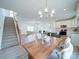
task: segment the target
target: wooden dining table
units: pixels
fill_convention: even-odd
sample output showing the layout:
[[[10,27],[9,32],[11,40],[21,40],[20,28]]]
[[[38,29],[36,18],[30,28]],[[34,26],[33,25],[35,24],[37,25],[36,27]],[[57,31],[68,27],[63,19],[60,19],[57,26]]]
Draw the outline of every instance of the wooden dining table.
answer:
[[[23,46],[28,53],[28,58],[31,59],[47,59],[47,58],[51,51],[55,49],[57,46],[59,42],[59,38],[54,37],[52,38],[51,39],[50,45],[44,44],[42,44],[42,40],[37,40],[27,44],[24,44]]]

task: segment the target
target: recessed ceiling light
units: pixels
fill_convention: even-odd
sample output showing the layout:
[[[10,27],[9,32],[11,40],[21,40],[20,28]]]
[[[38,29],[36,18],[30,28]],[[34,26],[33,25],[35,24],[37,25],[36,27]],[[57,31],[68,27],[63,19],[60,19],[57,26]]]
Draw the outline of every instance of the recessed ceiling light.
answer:
[[[65,12],[67,9],[64,9]]]

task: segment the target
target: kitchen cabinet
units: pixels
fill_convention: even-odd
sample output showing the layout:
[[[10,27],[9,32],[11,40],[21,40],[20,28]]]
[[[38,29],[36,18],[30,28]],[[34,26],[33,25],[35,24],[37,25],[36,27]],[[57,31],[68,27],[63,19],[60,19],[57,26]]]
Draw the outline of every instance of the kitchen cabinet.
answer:
[[[71,41],[74,46],[78,46],[79,48],[79,32],[75,33],[72,33],[71,36]]]
[[[79,27],[79,17],[77,20],[77,27]]]
[[[79,27],[79,18],[77,17],[73,20],[72,24],[74,25],[71,27]]]
[[[66,25],[68,29],[69,28],[74,27],[79,27],[79,19],[77,18],[72,19],[66,20],[58,21],[55,23],[56,27],[57,28],[61,28],[61,25]]]
[[[72,25],[72,20],[62,20],[64,21],[60,21],[56,22],[56,28],[60,28],[61,25],[67,25],[67,27],[71,27]]]

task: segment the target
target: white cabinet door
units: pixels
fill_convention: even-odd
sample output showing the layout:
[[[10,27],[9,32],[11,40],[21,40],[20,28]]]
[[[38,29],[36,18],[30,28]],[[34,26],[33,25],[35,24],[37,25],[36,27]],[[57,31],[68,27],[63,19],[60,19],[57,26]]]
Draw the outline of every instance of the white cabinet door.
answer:
[[[71,41],[74,46],[79,46],[79,33],[73,33],[72,35],[71,33],[71,38],[72,40]]]
[[[79,18],[77,23],[78,25],[79,28]]]

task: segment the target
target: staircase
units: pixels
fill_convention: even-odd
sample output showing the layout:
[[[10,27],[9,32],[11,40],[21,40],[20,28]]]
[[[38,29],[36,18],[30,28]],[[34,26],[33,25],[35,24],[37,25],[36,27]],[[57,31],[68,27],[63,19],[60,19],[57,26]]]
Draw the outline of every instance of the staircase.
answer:
[[[1,48],[5,48],[13,46],[18,45],[18,40],[17,42],[18,38],[17,40],[17,35],[15,27],[14,19],[11,17],[5,17],[4,24],[3,34],[2,39],[2,44]]]

